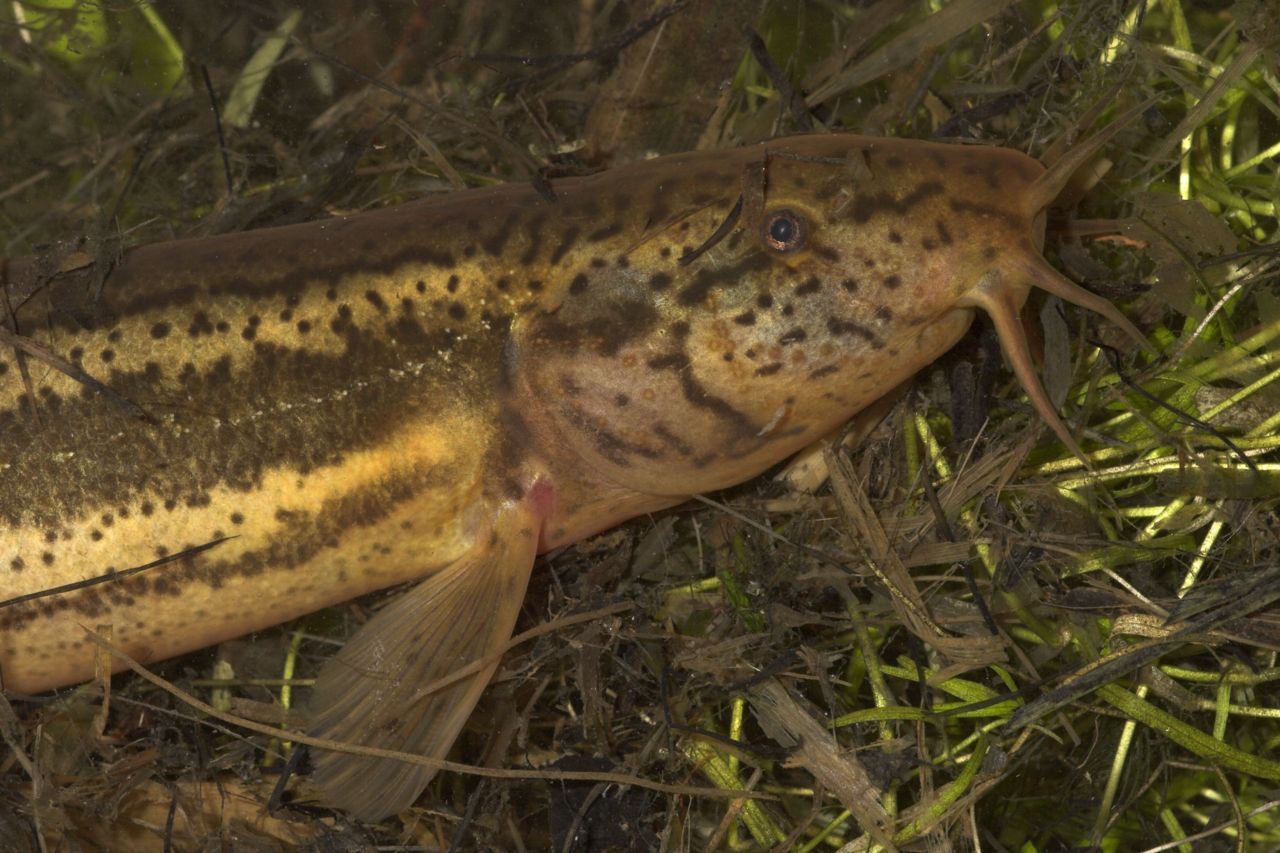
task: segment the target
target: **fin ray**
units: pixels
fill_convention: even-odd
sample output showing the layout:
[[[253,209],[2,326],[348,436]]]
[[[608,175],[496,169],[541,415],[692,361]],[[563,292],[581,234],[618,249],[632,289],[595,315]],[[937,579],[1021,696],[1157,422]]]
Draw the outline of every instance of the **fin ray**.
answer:
[[[500,510],[493,527],[484,531],[466,555],[420,583],[371,619],[322,670],[313,689],[311,733],[335,740],[444,758],[500,663],[499,654],[512,635],[536,556],[541,521],[527,504],[517,504]],[[437,771],[397,761],[330,752],[317,752],[313,779],[330,803],[364,820],[377,820],[410,807]],[[454,676],[462,668],[471,674]]]
[[[1155,354],[1155,348],[1134,324],[1108,300],[1081,287],[1038,258],[1028,260],[1024,273],[1037,288],[1099,315],[1116,325],[1148,353]]]
[[[965,302],[981,309],[991,318],[1006,358],[1035,410],[1070,451],[1089,468],[1090,462],[1059,415],[1042,384],[1034,366],[1020,316],[1019,307],[1024,298],[1023,293],[1002,284],[999,276],[994,276],[975,287],[967,296]]]
[[[1054,201],[1077,171],[1120,131],[1160,100],[1160,96],[1152,96],[1121,114],[1105,127],[1069,149],[1046,170],[1032,185],[1028,194],[1028,210],[1041,211]]]

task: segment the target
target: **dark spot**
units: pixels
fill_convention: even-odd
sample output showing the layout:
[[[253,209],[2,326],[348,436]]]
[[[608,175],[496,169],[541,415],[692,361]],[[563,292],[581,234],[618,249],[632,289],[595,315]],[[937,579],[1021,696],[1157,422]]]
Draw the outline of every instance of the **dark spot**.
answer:
[[[501,276],[496,280],[495,285],[496,289],[501,292],[505,292],[509,290],[511,282],[510,276]]]
[[[144,517],[150,517],[154,512],[154,504],[149,501],[144,501],[139,508]]]
[[[380,294],[376,291],[371,289],[366,291],[364,295],[366,300],[380,313],[385,313],[388,309],[386,303]]]
[[[99,541],[105,536],[99,529],[93,529],[90,533],[90,537],[92,541]]]
[[[115,352],[111,349],[104,349],[99,356],[104,363],[111,363],[115,357]]]
[[[505,245],[515,230],[516,221],[519,214],[513,211],[502,223],[496,226],[489,236],[481,241],[482,248],[491,256],[497,256],[501,254]]]
[[[559,378],[559,383],[562,390],[570,396],[576,396],[580,395],[582,388],[568,374],[562,374]]]
[[[250,325],[244,328],[241,333],[242,338],[247,341],[251,341],[255,339],[257,331],[256,326]]]
[[[793,316],[795,312],[794,307],[791,303],[786,303],[783,307],[781,312],[783,316],[789,317]]]
[[[901,284],[901,276],[894,274],[886,276],[883,280],[883,286],[887,289],[892,290],[898,288]]]
[[[812,371],[809,375],[808,379],[818,379],[838,372],[839,368],[834,365],[828,365]]]
[[[852,278],[845,278],[841,283],[841,287],[847,292],[852,293],[856,293],[859,286],[857,281]]]
[[[584,273],[579,273],[572,280],[569,287],[569,293],[575,295],[581,294],[587,289],[589,282],[589,277]]]
[[[662,423],[656,423],[653,428],[653,434],[662,441],[676,450],[677,452],[687,456],[693,454],[693,448],[689,445]]]
[[[41,557],[42,561],[45,565],[52,565],[55,560],[54,554],[50,552],[44,552]]]
[[[894,315],[892,310],[886,305],[881,304],[877,307],[873,313],[874,318],[879,321],[886,322],[892,319]]]
[[[698,270],[691,283],[680,290],[677,296],[677,301],[680,305],[688,307],[702,303],[715,287],[730,286],[742,281],[747,274],[770,266],[772,262],[767,253],[757,252],[730,265],[714,269],[705,267]]]
[[[418,293],[422,294],[426,292],[427,286],[425,280],[419,279],[416,283],[416,289]],[[452,280],[456,279],[456,276],[452,276],[451,279]],[[456,287],[456,283],[454,286]]]
[[[171,327],[169,323],[161,321],[154,324],[150,330],[150,336],[154,339],[163,339],[169,334]]]
[[[230,325],[228,321],[222,320],[217,322],[215,328],[218,333],[222,333],[224,334],[230,331]]]
[[[214,326],[209,319],[209,315],[205,314],[204,311],[197,311],[192,315],[191,324],[187,328],[187,335],[197,339],[203,334],[210,334],[214,333]]]
[[[807,334],[805,330],[801,328],[794,328],[781,335],[778,340],[779,344],[784,345],[788,345],[801,342],[807,338]]]
[[[821,280],[816,276],[810,276],[807,280],[795,289],[795,294],[798,296],[810,295],[821,290]]]
[[[107,335],[107,341],[110,343],[118,343],[122,337],[122,331],[118,329],[114,329]]]
[[[983,251],[983,258],[987,260],[994,260],[998,254],[998,250],[993,246],[986,246]]]
[[[773,306],[773,297],[768,293],[762,293],[757,297],[756,302],[757,306],[762,309],[767,309]]]
[[[243,514],[237,511],[230,514],[230,520],[233,525],[239,525],[244,523],[245,518]]]
[[[733,320],[736,324],[744,326],[751,326],[755,324],[756,320],[756,314],[752,311],[749,310],[734,317]]]
[[[630,401],[628,395],[620,393],[615,396],[615,404],[620,407],[624,407],[628,405]]]
[[[296,326],[297,330],[300,334],[305,334],[311,331],[312,325],[308,320],[299,320]]]
[[[903,240],[902,235],[895,230],[890,230],[888,234],[888,238],[891,243],[897,244],[901,244]]]
[[[934,251],[937,247],[937,242],[931,238],[927,237],[922,239],[921,246],[925,251]]]
[[[660,292],[667,289],[671,285],[673,280],[671,275],[664,272],[659,272],[651,275],[648,282],[651,289]]]
[[[849,321],[833,317],[828,319],[827,325],[828,331],[834,335],[843,336],[855,336],[860,337],[874,345],[879,342],[878,337],[867,327],[855,321]]]
[[[939,241],[944,246],[953,244],[953,239],[943,220],[940,219],[935,221],[935,226]]]
[[[15,557],[10,562],[11,569],[15,572],[21,572],[25,567],[25,561],[20,557]]]
[[[291,322],[293,318],[293,313],[292,309],[286,308],[279,313],[279,320],[282,322]]]
[[[652,369],[659,370],[669,369],[674,370],[681,370],[690,364],[690,359],[684,352],[681,352],[652,357],[646,362],[648,367]]]
[[[586,240],[593,243],[610,238],[620,233],[623,226],[619,223],[615,223],[596,230],[587,235]]]
[[[707,391],[695,377],[691,371],[681,370],[679,374],[682,394],[688,402],[697,407],[711,412],[733,426],[740,433],[745,436],[754,436],[757,430],[748,416],[734,407],[726,400]]]
[[[553,265],[558,264],[570,250],[578,238],[579,230],[577,227],[570,227],[564,231],[560,243],[557,245],[549,259],[549,263]]]
[[[772,362],[756,369],[755,375],[760,377],[769,376],[777,373],[783,368],[783,364],[780,362]]]
[[[461,321],[466,317],[467,313],[465,307],[459,302],[452,302],[448,309],[448,313],[451,318]]]

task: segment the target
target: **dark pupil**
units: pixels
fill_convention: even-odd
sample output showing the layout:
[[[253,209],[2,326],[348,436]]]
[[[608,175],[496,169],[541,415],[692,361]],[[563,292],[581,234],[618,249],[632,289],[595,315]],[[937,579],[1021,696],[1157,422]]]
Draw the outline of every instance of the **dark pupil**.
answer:
[[[784,245],[788,244],[795,238],[797,229],[795,222],[788,217],[780,216],[771,223],[769,229],[769,234],[772,240],[779,244]]]

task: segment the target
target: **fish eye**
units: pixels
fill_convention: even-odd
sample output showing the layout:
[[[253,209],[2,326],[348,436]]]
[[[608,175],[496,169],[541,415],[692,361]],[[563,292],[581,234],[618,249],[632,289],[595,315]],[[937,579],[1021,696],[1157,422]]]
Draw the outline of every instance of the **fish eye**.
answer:
[[[780,253],[788,253],[798,250],[804,245],[806,237],[806,222],[802,216],[788,209],[780,209],[766,214],[763,225],[763,238],[768,247]]]

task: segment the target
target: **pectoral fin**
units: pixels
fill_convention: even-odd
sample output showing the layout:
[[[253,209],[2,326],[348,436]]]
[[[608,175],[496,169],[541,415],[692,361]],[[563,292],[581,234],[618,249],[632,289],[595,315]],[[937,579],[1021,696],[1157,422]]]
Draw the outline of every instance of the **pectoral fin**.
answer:
[[[466,555],[419,584],[369,621],[321,671],[312,694],[312,734],[330,739],[444,758],[498,666],[497,655],[512,635],[536,555],[542,520],[529,505],[519,504],[503,509],[492,527]],[[317,751],[313,779],[329,802],[363,820],[376,820],[400,812],[412,804],[437,771],[393,760]],[[469,675],[451,679],[451,674],[486,657],[493,657]]]

